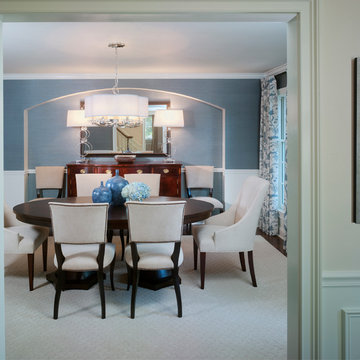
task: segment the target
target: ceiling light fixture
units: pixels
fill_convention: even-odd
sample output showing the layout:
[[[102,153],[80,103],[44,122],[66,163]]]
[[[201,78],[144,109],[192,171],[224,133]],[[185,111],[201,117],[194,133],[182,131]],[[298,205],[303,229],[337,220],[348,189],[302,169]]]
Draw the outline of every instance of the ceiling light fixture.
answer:
[[[124,94],[120,94],[118,83],[118,49],[124,47],[125,43],[110,43],[108,46],[115,49],[116,62],[115,71],[115,82],[112,90],[113,94],[98,94],[85,97],[85,116],[94,124],[98,126],[116,126],[124,128],[127,127],[137,127],[142,125],[144,118],[148,117],[148,98],[136,95]]]

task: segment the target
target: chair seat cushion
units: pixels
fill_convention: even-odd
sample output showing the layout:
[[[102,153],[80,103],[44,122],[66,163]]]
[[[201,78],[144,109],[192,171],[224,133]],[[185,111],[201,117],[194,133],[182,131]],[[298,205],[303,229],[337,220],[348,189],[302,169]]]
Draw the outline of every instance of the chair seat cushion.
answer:
[[[212,204],[213,204],[215,209],[223,209],[223,205],[218,199],[211,197],[206,197],[199,196],[195,197],[192,197],[192,199],[200,200],[203,201],[208,202]]]
[[[41,227],[37,226],[27,225],[20,225],[14,226],[7,227],[7,229],[19,234],[23,239],[19,243],[18,247],[18,251],[15,253],[27,254],[34,253],[35,250],[47,239],[49,232],[48,228]]]
[[[143,270],[173,269],[173,261],[171,260],[171,256],[174,250],[174,243],[137,243],[137,249],[140,259],[138,263],[138,269]],[[131,246],[127,245],[125,249],[125,260],[127,264],[131,267],[133,267],[132,257],[131,250]],[[178,265],[180,266],[183,261],[183,252],[181,248],[180,251]]]
[[[214,236],[215,231],[216,231],[227,228],[227,226],[213,225],[193,225],[192,228],[192,232],[194,239],[196,242],[201,253],[202,252],[212,252],[217,251],[215,247]]]
[[[98,257],[99,245],[97,244],[78,245],[68,244],[62,244],[62,250],[65,260],[63,264],[62,269],[66,271],[79,271],[98,270],[97,255]],[[103,265],[104,268],[108,266],[113,260],[116,253],[115,250],[115,245],[111,243],[107,243],[105,246],[104,260]],[[57,260],[55,255],[54,261],[56,268],[58,265]]]

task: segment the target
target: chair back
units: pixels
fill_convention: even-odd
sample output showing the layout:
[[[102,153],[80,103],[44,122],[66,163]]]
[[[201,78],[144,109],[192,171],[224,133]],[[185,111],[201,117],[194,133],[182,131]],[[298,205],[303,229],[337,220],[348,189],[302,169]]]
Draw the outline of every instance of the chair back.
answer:
[[[185,201],[151,202],[147,201],[143,202],[130,201],[126,203],[128,214],[128,224],[130,236],[130,241],[135,242],[152,242],[156,243],[161,242],[176,242],[181,240],[184,214]]]
[[[61,197],[64,187],[64,166],[35,166],[36,179],[36,183],[37,197],[42,197],[42,190],[46,190],[57,189],[59,190],[58,197]]]
[[[186,184],[187,188],[213,188],[213,175],[214,167],[212,166],[185,166],[185,170]]]
[[[107,180],[111,178],[112,174],[103,173],[101,174],[75,174],[76,182],[77,197],[78,196],[91,196],[94,189],[100,186],[102,180],[105,184]]]
[[[131,174],[129,173],[124,175],[125,179],[130,183],[137,182],[142,182],[149,186],[150,188],[150,196],[159,196],[160,188],[160,174],[147,173],[137,174]]]
[[[72,244],[81,244],[102,243],[106,243],[108,207],[108,204],[104,203],[63,203],[49,202],[51,213],[53,231],[55,243]]]
[[[243,217],[251,214],[251,217],[258,220],[254,220],[257,224],[263,202],[270,183],[266,180],[256,176],[250,176],[244,182],[239,195],[237,202],[235,214],[235,223],[242,219]]]
[[[23,225],[25,224],[16,219],[16,216],[12,210],[7,203],[4,202],[4,228],[10,227],[13,226]]]

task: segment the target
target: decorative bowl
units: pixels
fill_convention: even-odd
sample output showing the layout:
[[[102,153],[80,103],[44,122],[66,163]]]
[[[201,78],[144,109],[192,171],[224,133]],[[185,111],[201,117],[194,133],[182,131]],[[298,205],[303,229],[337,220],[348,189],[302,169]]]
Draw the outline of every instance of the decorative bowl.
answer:
[[[135,158],[136,160],[136,155],[115,155],[114,158],[118,163],[127,163],[134,162]]]

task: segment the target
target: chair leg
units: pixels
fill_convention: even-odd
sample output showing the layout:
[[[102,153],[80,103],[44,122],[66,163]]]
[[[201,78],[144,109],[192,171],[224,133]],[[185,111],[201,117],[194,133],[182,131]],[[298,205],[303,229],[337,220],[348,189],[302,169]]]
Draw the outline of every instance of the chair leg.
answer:
[[[108,229],[107,232],[107,242],[112,243],[113,234],[113,230]]]
[[[246,271],[246,267],[245,260],[244,252],[239,252],[240,261],[242,270],[243,271],[245,272]]]
[[[194,270],[197,270],[197,263],[198,251],[198,247],[196,242],[194,238],[193,240],[193,248],[194,264]]]
[[[28,262],[28,270],[29,286],[29,290],[32,291],[33,291],[33,287],[34,273],[34,253],[30,254],[27,254]]]
[[[127,292],[130,288],[132,279],[132,268],[127,264],[126,263],[127,269]]]
[[[43,271],[46,272],[47,270],[47,260],[48,244],[48,239],[47,239],[43,242],[42,247],[43,264]]]
[[[122,229],[120,229],[120,236],[122,248],[121,255],[121,260],[125,259],[124,258],[125,246],[124,234],[124,230]]]
[[[64,273],[61,271],[57,271],[56,274],[56,290],[54,304],[54,310],[53,317],[54,319],[58,319],[58,314],[59,304],[61,293],[63,287],[64,277]]]
[[[173,272],[173,277],[175,292],[177,301],[178,313],[178,317],[181,318],[182,316],[182,304],[180,288],[179,281],[178,269],[174,269]]]
[[[135,317],[135,307],[137,290],[139,278],[139,271],[134,269],[132,269],[133,277],[132,275],[133,280],[132,287],[131,308],[131,318],[134,319]]]
[[[113,292],[115,290],[114,281],[114,270],[115,266],[116,256],[114,256],[114,258],[110,265],[110,276],[111,288]]]
[[[206,252],[200,252],[200,266],[201,284],[201,289],[204,289],[205,277],[205,270],[206,256]]]
[[[254,268],[253,255],[253,251],[248,251],[248,256],[249,266],[252,282],[253,287],[257,287],[256,279],[255,274]]]
[[[101,318],[104,319],[105,319],[106,315],[105,308],[105,301],[104,282],[104,275],[103,271],[98,270],[100,271],[97,272],[98,278],[99,290],[100,294],[101,304]]]

